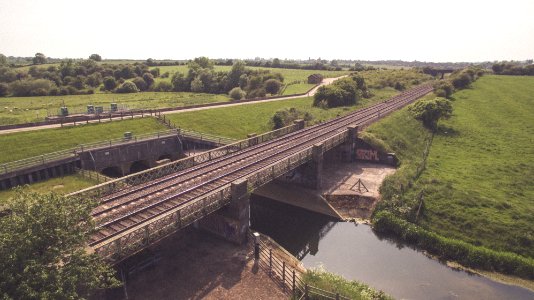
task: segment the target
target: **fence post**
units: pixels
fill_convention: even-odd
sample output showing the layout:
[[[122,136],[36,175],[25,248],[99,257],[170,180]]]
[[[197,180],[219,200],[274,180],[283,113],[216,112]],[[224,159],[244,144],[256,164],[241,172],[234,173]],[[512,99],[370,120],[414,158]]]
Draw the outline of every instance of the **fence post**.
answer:
[[[259,240],[260,236],[259,233],[255,232],[253,233],[254,239],[254,256],[255,264],[257,264],[259,263],[260,253],[260,247]]]
[[[336,293],[336,300],[340,300],[340,296],[339,293]]]
[[[270,247],[269,252],[269,275],[272,276],[272,250]]]
[[[286,265],[285,261],[283,261],[282,270],[282,277],[283,287],[285,290],[285,275]]]
[[[305,284],[304,299],[308,300],[309,298],[309,288],[307,283]]]
[[[293,269],[292,272],[292,288],[293,296],[295,296],[296,288],[296,276],[295,269]]]

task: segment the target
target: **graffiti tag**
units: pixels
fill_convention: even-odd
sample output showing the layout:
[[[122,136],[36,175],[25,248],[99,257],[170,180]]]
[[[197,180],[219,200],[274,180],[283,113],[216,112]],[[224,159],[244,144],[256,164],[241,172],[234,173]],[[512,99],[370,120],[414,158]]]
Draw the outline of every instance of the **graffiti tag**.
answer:
[[[375,150],[357,149],[356,154],[357,159],[362,160],[366,160],[373,161],[371,160],[378,161],[379,161],[378,152]]]

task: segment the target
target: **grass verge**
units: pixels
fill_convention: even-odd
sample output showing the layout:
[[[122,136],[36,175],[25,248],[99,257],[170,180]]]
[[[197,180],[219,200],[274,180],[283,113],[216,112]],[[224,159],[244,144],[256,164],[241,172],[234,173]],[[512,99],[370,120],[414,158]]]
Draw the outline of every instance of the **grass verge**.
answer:
[[[0,159],[0,163],[18,160],[43,154],[67,149],[75,147],[81,144],[108,140],[122,137],[125,131],[129,131],[136,135],[154,132],[168,129],[154,118],[144,118],[138,119],[108,122],[99,124],[97,123],[59,128],[20,132],[0,135],[0,145],[2,145]]]
[[[24,188],[28,189],[33,192],[46,193],[52,191],[62,194],[66,194],[89,187],[99,183],[95,180],[89,179],[76,174],[67,176],[54,178],[21,187],[19,188]],[[8,199],[16,195],[17,189],[8,190],[0,191],[0,204],[4,202]]]
[[[370,99],[363,99],[359,104],[355,106],[324,109],[312,106],[313,101],[312,97],[267,102],[250,104],[188,112],[183,112],[174,114],[166,115],[170,120],[180,127],[227,137],[240,139],[245,137],[251,133],[261,133],[269,131],[273,129],[271,118],[277,110],[293,107],[303,112],[309,112],[313,117],[312,123],[321,122],[339,116],[343,115],[355,110],[386,99],[397,93],[397,91],[390,89],[374,90],[375,96]]]
[[[532,95],[534,91],[534,78],[503,76],[486,76],[474,83],[472,88],[455,93],[454,114],[450,120],[441,122],[432,142],[425,165],[425,150],[429,144],[429,132],[411,117],[407,110],[402,110],[367,129],[375,138],[381,140],[399,156],[401,163],[398,172],[386,178],[381,188],[383,200],[378,207],[374,223],[378,217],[388,220],[386,228],[408,241],[416,244],[446,259],[453,259],[468,266],[531,278],[534,273],[532,261],[534,254],[534,150],[532,142],[534,123],[525,120],[534,120],[534,109]],[[382,210],[392,214],[381,215]],[[419,203],[422,203],[418,217]],[[419,201],[421,193],[424,201]]]
[[[343,296],[353,299],[371,299],[375,300],[384,299],[393,299],[382,291],[377,291],[366,285],[357,281],[350,281],[338,275],[330,273],[320,269],[311,269],[306,272],[303,277],[303,281],[309,285],[328,291],[335,293],[338,293]],[[324,299],[322,298],[317,298],[312,296],[310,299]]]

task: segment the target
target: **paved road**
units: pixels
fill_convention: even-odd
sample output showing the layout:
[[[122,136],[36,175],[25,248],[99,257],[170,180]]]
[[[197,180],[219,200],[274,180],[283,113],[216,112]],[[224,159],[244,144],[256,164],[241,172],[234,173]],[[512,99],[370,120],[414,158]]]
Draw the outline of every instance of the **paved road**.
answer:
[[[278,101],[294,99],[312,96],[316,93],[318,88],[321,86],[330,84],[336,80],[347,76],[347,75],[335,78],[327,78],[323,79],[322,83],[310,91],[305,95],[296,96],[292,96],[248,102],[235,103],[231,103],[214,106],[203,107],[187,109],[183,109],[170,111],[162,112],[162,114],[173,114],[178,113],[195,111],[218,108],[225,107],[233,106],[254,104],[258,103]],[[14,129],[4,130],[0,130],[0,135],[9,133],[31,131],[44,129],[57,128],[62,126],[59,124],[54,124],[50,125],[46,125]],[[69,124],[64,124],[63,127],[70,126],[76,126],[71,123]],[[110,122],[110,119],[102,119],[101,122]],[[98,123],[98,120],[93,120],[88,123]],[[111,119],[115,121],[122,119],[119,117],[115,118]],[[78,122],[77,125],[86,124],[84,120],[83,122]],[[141,118],[141,116],[134,116],[134,118]],[[124,119],[129,119],[132,117],[124,117]]]

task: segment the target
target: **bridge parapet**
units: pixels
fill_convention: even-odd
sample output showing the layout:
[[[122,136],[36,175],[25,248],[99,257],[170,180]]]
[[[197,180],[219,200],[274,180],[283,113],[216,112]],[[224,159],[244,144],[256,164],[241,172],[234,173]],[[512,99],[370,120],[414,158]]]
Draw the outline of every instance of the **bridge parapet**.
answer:
[[[230,203],[232,195],[232,184],[230,183],[208,193],[199,196],[188,202],[168,210],[153,218],[138,224],[130,229],[92,246],[94,251],[107,260],[114,263],[141,250],[156,241],[205,217]],[[268,183],[307,162],[312,160],[314,152],[313,147],[308,147],[281,160],[239,178],[239,182],[246,180],[249,191]],[[345,142],[349,132],[345,130],[329,138],[322,143],[325,152]],[[175,192],[189,188],[184,186]],[[214,174],[209,177],[219,176]]]
[[[126,176],[82,190],[69,194],[69,196],[74,196],[84,198],[98,199],[107,195],[118,192],[132,186],[138,185],[156,179],[190,168],[202,163],[214,160],[221,157],[234,153],[246,148],[254,146],[251,142],[252,139],[259,144],[270,141],[285,135],[296,131],[302,128],[302,124],[296,122],[295,124],[272,131],[230,144],[204,152],[182,159],[162,165],[140,172]]]

